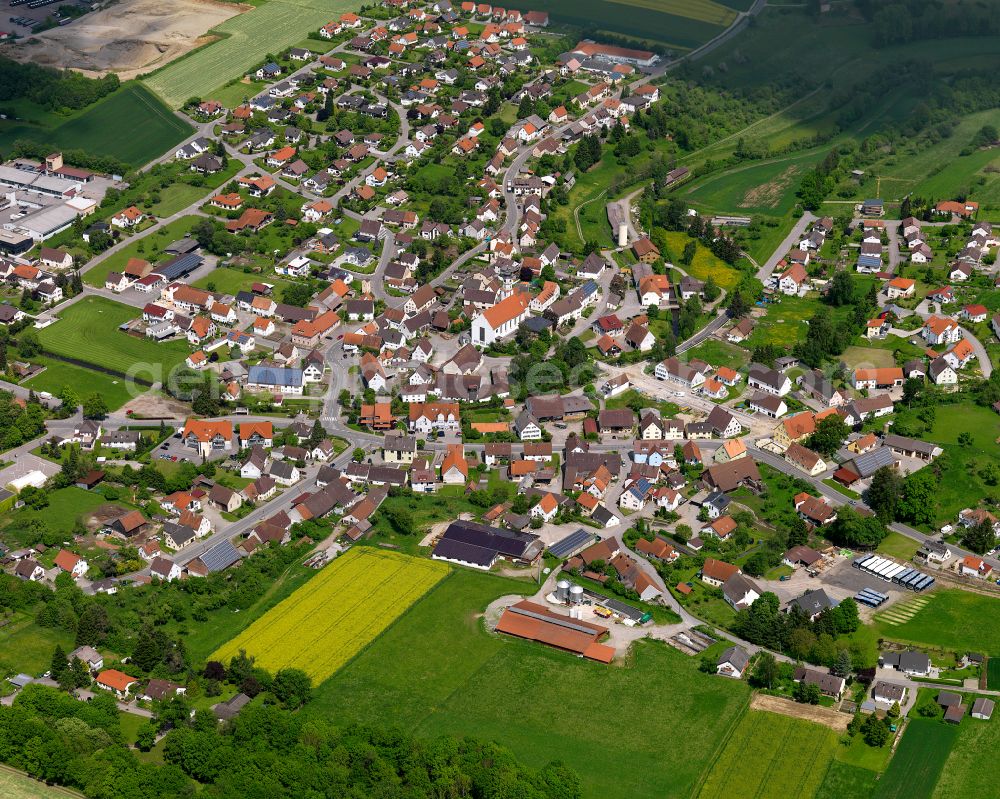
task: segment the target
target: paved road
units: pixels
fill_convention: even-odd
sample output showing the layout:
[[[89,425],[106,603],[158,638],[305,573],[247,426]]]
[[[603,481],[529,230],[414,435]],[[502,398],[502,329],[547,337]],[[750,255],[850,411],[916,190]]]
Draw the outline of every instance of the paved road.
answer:
[[[759,269],[756,276],[759,280],[764,281],[774,271],[778,264],[787,254],[789,250],[793,249],[802,238],[807,228],[819,218],[810,212],[806,211],[793,227],[789,233],[775,251]]]

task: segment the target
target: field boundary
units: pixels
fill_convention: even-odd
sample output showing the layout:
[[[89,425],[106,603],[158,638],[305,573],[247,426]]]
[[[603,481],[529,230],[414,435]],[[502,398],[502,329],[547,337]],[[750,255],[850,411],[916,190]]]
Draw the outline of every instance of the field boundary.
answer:
[[[47,789],[51,791],[60,793],[70,797],[84,798],[84,794],[73,789],[58,785],[45,782],[37,779],[25,772],[3,763],[0,763],[0,772],[2,772],[22,777],[42,785]]]
[[[742,707],[736,712],[725,734],[720,740],[711,760],[707,763],[695,785],[691,797],[698,797],[708,777],[717,764],[740,723],[751,708],[754,694],[752,692],[745,700]]]
[[[846,731],[850,720],[848,715],[835,710],[816,705],[806,705],[768,694],[756,693],[750,701],[750,709],[778,714],[818,724],[841,733]]]

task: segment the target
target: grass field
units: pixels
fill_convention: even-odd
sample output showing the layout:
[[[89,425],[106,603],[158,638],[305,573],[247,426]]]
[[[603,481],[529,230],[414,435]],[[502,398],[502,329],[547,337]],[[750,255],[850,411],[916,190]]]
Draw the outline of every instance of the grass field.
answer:
[[[7,766],[0,765],[0,795],[6,799],[53,799],[57,797],[81,797],[84,795],[75,791],[57,786],[49,786]]]
[[[961,653],[971,651],[991,653],[1000,653],[1000,600],[985,595],[952,589],[937,591],[927,597],[927,602],[901,624],[888,624],[884,613],[876,616],[882,635],[896,641],[921,645],[941,647]],[[892,614],[891,606],[888,612]]]
[[[739,167],[710,176],[691,186],[683,197],[694,205],[711,211],[747,214],[761,213],[773,215],[782,215],[791,211],[795,203],[795,191],[804,172],[810,169],[824,154],[818,151],[809,151],[772,160]]]
[[[691,265],[681,266],[688,274],[697,279],[704,281],[711,275],[718,286],[727,290],[731,289],[737,285],[740,279],[740,273],[716,256],[704,245],[698,242],[696,252]],[[665,235],[669,247],[675,258],[679,258],[683,252],[686,245],[691,239],[685,232],[668,231]]]
[[[186,343],[174,341],[157,344],[148,339],[132,336],[117,330],[118,326],[135,318],[140,313],[137,309],[97,296],[88,296],[58,313],[59,321],[41,330],[38,335],[45,350],[60,356],[72,358],[101,367],[124,373],[137,364],[145,364],[149,366],[136,374],[143,379],[150,379],[158,370],[163,380],[169,370],[183,362],[190,350]]]
[[[67,118],[62,118],[39,109],[40,114],[32,113],[29,118],[37,118],[45,124],[33,124],[0,120],[0,150],[7,150],[17,139],[22,138],[64,149],[82,149],[94,155],[112,156],[136,168],[164,153],[193,132],[193,127],[176,116],[140,82],[127,82],[122,88],[86,109]]]
[[[328,678],[373,640],[412,604],[450,572],[449,567],[436,562],[368,548],[356,548],[338,559],[305,588],[298,590],[218,650],[212,658],[227,661],[242,649],[257,658],[258,664],[273,671],[287,667],[301,668],[318,683]]]
[[[996,776],[994,770],[987,765],[994,762],[1000,749],[1000,724],[995,714],[992,720],[985,721],[968,718],[960,725],[957,740],[947,757],[942,774],[932,795],[934,799],[966,799],[973,796],[987,797],[996,795]]]
[[[996,657],[990,657],[987,663],[987,688],[990,690],[1000,690],[1000,654]]]
[[[815,794],[815,799],[870,799],[874,792],[877,784],[877,776],[875,772],[856,766],[851,765],[834,760],[830,765],[820,785]]]
[[[804,338],[807,330],[807,320],[812,317],[820,306],[818,299],[807,295],[805,298],[797,297],[782,297],[780,303],[768,305],[766,316],[758,320],[748,342],[749,349],[766,344],[774,344],[781,347],[790,347]]]
[[[111,411],[117,410],[137,393],[127,381],[99,372],[55,359],[51,357],[40,356],[32,358],[32,362],[45,366],[45,370],[41,373],[25,382],[24,386],[37,392],[46,391],[58,396],[64,387],[72,388],[80,397],[85,397],[94,392],[100,393]]]
[[[878,553],[885,554],[903,561],[909,561],[920,548],[920,543],[913,539],[896,532],[890,532],[888,536],[881,542],[877,548]]]
[[[67,534],[72,531],[77,520],[106,503],[104,497],[98,493],[70,486],[52,491],[48,495],[49,503],[45,508],[36,510],[26,506],[4,516],[0,525],[0,529],[16,531],[19,526],[27,525],[40,520],[44,521],[48,529]],[[118,500],[117,505],[125,504]]]
[[[145,79],[146,84],[164,99],[169,106],[178,108],[191,96],[209,97],[216,88],[243,74],[263,60],[267,52],[275,53],[298,43],[311,32],[349,10],[355,10],[357,6],[349,0],[269,0],[245,13],[230,18],[212,31],[224,38],[179,59]]]
[[[936,720],[914,718],[909,721],[892,760],[879,782],[873,796],[877,799],[929,799],[958,736],[958,728]]]
[[[155,263],[174,257],[163,252],[163,248],[167,247],[174,241],[185,236],[203,219],[193,215],[183,217],[133,241],[83,273],[83,282],[94,287],[103,287],[108,273],[112,271],[122,272],[129,259],[135,257]],[[208,190],[203,188],[201,196],[207,196]]]
[[[628,796],[632,799],[689,796],[749,696],[745,684],[699,673],[695,661],[657,642],[639,641],[626,661],[607,666],[579,659],[534,643],[486,633],[480,615],[491,601],[506,594],[528,594],[534,587],[510,579],[458,570],[417,603],[374,643],[317,690],[303,713],[348,722],[395,725],[425,737],[441,734],[468,735],[501,742],[525,762],[536,767],[559,758],[581,775],[585,798]],[[652,700],[649,685],[671,685],[669,701]],[[682,758],[666,756],[681,729],[684,737]],[[600,708],[613,708],[614,719],[603,717]],[[620,724],[630,732],[614,733]]]
[[[740,722],[701,788],[699,799],[783,799],[787,797],[811,797],[821,782],[837,745],[837,734],[830,728],[792,717],[757,711],[749,711]]]
[[[737,346],[717,339],[709,339],[685,352],[684,355],[688,361],[692,359],[700,359],[715,367],[726,366],[738,370],[749,362],[749,353]]]
[[[925,438],[942,446],[948,457],[936,495],[936,528],[947,522],[954,523],[957,515],[963,508],[974,507],[982,500],[995,494],[995,489],[983,481],[980,471],[988,463],[1000,463],[1000,443],[996,440],[997,416],[990,408],[967,402],[947,406],[938,413],[932,430]],[[964,447],[958,443],[958,436],[969,432],[974,442]]]
[[[62,629],[41,627],[35,624],[33,618],[21,612],[12,617],[10,623],[0,629],[0,666],[5,672],[14,673],[22,672],[38,677],[51,665],[53,649],[58,645],[63,647],[66,652],[72,651],[74,644],[74,635]],[[0,796],[5,796],[0,789]]]
[[[281,289],[292,284],[272,273],[245,273],[241,269],[222,267],[213,270],[205,276],[194,282],[194,286],[207,289],[209,284],[213,285],[215,291],[234,295],[240,291],[249,289],[250,285],[255,282],[264,282],[274,286],[276,293],[280,296]]]

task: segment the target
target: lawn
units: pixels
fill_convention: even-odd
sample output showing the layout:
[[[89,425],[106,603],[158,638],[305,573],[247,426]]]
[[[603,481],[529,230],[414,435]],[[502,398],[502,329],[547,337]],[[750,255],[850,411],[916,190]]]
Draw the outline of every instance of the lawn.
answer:
[[[989,764],[994,763],[1000,748],[1000,725],[995,715],[991,721],[978,720],[967,717],[960,725],[956,744],[952,748],[945,762],[943,772],[933,793],[934,799],[966,799],[973,796],[996,796],[996,773]]]
[[[878,545],[876,552],[893,557],[904,562],[912,559],[920,547],[920,543],[914,539],[908,537],[896,532],[890,532],[888,536]]]
[[[464,486],[444,486],[432,495],[417,494],[390,496],[382,503],[373,521],[374,533],[370,541],[387,544],[407,554],[418,555],[426,554],[419,546],[419,542],[434,524],[455,519],[460,513],[479,515],[485,509],[472,505],[466,496]],[[390,523],[389,516],[401,511],[408,520],[406,532],[400,532]]]
[[[980,471],[987,465],[1000,463],[1000,444],[997,440],[997,414],[989,408],[976,405],[970,402],[939,407],[933,428],[924,438],[943,447],[947,457],[936,495],[936,528],[947,522],[954,523],[958,513],[964,508],[975,507],[983,499],[995,495],[996,490],[984,482]],[[972,444],[967,446],[959,445],[958,438],[963,432],[972,435]]]
[[[161,190],[160,195],[160,201],[152,206],[149,210],[155,216],[161,218],[168,218],[207,196],[209,190],[205,186],[200,187],[185,183],[175,183]]]
[[[273,671],[288,667],[304,669],[317,684],[328,678],[373,640],[410,606],[450,572],[450,568],[441,563],[370,548],[356,548],[326,567],[317,578],[295,592],[214,653],[212,658],[226,661],[242,650],[256,657],[258,664]]]
[[[668,401],[655,399],[633,388],[621,394],[606,401],[605,405],[606,409],[617,409],[631,407],[637,402],[641,403],[643,408],[658,408],[664,418],[673,418],[679,411],[679,406],[675,403]]]
[[[782,296],[766,306],[768,311],[764,317],[756,320],[756,325],[747,344],[749,350],[769,343],[787,349],[804,338],[808,327],[808,320],[821,308],[830,308],[822,303],[815,293],[810,292],[805,297],[793,296]],[[846,315],[853,306],[844,306],[830,309],[834,318]]]
[[[26,614],[19,613],[13,616],[9,624],[0,628],[0,668],[5,673],[18,673],[22,672],[38,677],[47,670],[51,664],[54,648],[59,644],[67,653],[74,648],[74,635],[62,629],[41,627],[35,624],[33,618]]]
[[[137,387],[125,380],[49,357],[40,356],[31,358],[33,363],[45,366],[45,370],[24,383],[25,387],[40,392],[45,391],[58,396],[64,387],[71,387],[82,399],[94,392],[101,394],[111,411],[117,410],[134,396],[145,391],[144,387]]]
[[[274,286],[279,295],[281,289],[291,283],[272,274],[268,274],[257,272],[244,272],[240,268],[218,267],[192,284],[197,287],[208,289],[210,284],[215,288],[211,289],[225,294],[236,295],[239,291],[248,290],[253,282],[264,282]]]
[[[94,287],[103,287],[108,273],[112,271],[122,272],[130,258],[140,258],[155,264],[173,257],[162,250],[176,240],[185,237],[203,219],[196,216],[185,216],[133,241],[83,273],[83,282]],[[207,193],[207,189],[202,189],[202,197]]]
[[[138,309],[97,296],[88,296],[58,313],[59,321],[41,330],[39,335],[43,348],[52,354],[90,364],[119,373],[128,373],[131,369],[139,379],[162,380],[173,367],[182,363],[191,350],[185,342],[174,341],[157,344],[148,339],[127,334],[116,329],[122,324],[136,318],[139,313]]]
[[[738,346],[716,339],[712,338],[685,352],[684,357],[689,361],[693,359],[700,359],[715,367],[724,366],[737,370],[747,365],[749,361],[749,353]]]
[[[989,596],[954,589],[935,591],[927,597],[929,601],[908,620],[901,624],[891,625],[885,623],[879,624],[881,634],[895,641],[942,648],[964,654],[970,651],[992,653],[1000,653],[1000,600]]]
[[[311,32],[338,16],[342,12],[356,9],[356,5],[349,0],[269,0],[242,14],[228,19],[212,31],[223,38],[174,61],[145,79],[147,85],[161,96],[170,107],[178,108],[191,96],[209,97],[216,88],[234,78],[239,77],[263,61],[267,53],[276,53],[299,42]]]
[[[837,733],[827,727],[788,716],[749,710],[729,739],[720,757],[715,763],[699,794],[700,799],[783,799],[787,797],[812,797],[821,782],[837,746]]]
[[[0,795],[7,799],[53,799],[57,797],[81,797],[84,795],[77,792],[63,787],[47,785],[7,766],[0,764]]]
[[[879,782],[873,796],[877,799],[929,799],[958,736],[958,728],[938,720],[912,718],[908,723],[892,760]]]
[[[44,521],[46,528],[61,533],[69,534],[73,529],[77,521],[107,502],[103,495],[94,491],[89,491],[72,486],[51,491],[48,495],[49,503],[46,507],[38,510],[25,506],[7,515],[0,523],[1,529],[13,537],[19,527],[29,525],[38,520]],[[126,504],[116,500],[117,505]]]
[[[484,629],[480,614],[495,597],[529,590],[523,583],[460,569],[436,587],[353,661],[316,690],[304,713],[347,723],[393,724],[422,736],[465,735],[501,742],[528,764],[535,767],[559,759],[581,775],[584,797],[628,796],[634,799],[689,795],[749,697],[745,684],[699,673],[695,661],[658,642],[639,641],[625,661],[607,666],[573,657],[534,643],[490,634]],[[615,734],[611,724],[594,714],[601,708],[611,708],[629,734]],[[665,760],[679,729],[684,729],[683,756]],[[651,701],[649,684],[670,685],[668,701]]]
[[[192,126],[172,113],[158,98],[139,82],[129,81],[118,90],[85,109],[66,118],[46,112],[41,117],[42,124],[0,121],[0,149],[7,151],[17,139],[26,139],[64,149],[82,149],[93,155],[110,156],[137,168],[166,152],[193,132]],[[28,119],[39,117],[33,113]]]
[[[724,289],[729,290],[737,285],[741,277],[740,273],[717,257],[706,247],[699,241],[692,264],[679,267],[684,269],[688,274],[697,279],[704,281],[711,275],[714,279],[717,285]],[[669,231],[664,234],[674,259],[679,259],[687,243],[692,240],[686,233],[677,231]]]

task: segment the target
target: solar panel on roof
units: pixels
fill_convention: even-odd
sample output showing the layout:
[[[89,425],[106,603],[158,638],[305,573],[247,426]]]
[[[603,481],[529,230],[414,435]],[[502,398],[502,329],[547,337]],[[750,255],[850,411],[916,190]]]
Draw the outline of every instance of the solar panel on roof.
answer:
[[[240,559],[239,553],[229,540],[224,540],[204,553],[200,558],[209,572],[214,572],[221,571],[235,563]]]
[[[558,558],[563,559],[568,557],[579,549],[593,541],[596,536],[592,533],[586,531],[581,528],[565,537],[549,547],[549,553]]]

